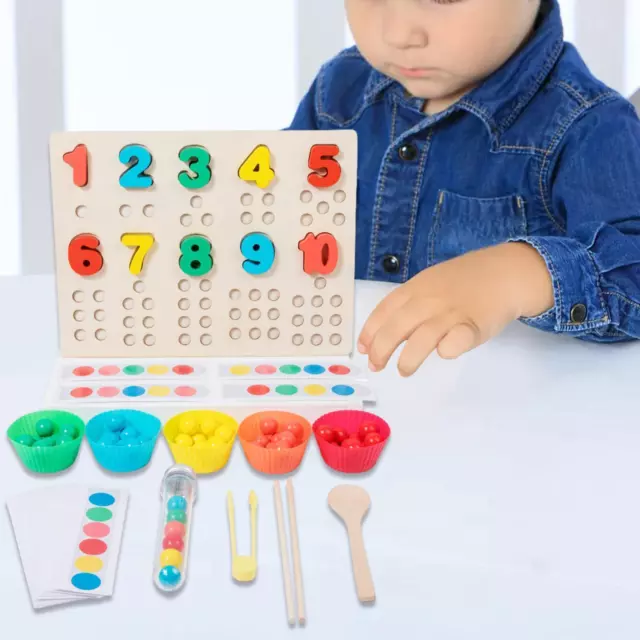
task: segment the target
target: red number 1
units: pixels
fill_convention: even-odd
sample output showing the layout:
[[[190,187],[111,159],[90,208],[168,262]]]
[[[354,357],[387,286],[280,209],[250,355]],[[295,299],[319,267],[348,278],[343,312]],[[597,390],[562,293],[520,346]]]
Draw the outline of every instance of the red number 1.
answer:
[[[81,187],[85,187],[88,183],[88,153],[86,145],[82,144],[78,144],[73,151],[65,153],[63,156],[63,161],[73,168],[73,181],[76,186]]]
[[[309,157],[309,167],[314,172],[309,174],[308,179],[309,184],[317,188],[328,188],[333,186],[340,180],[342,171],[340,164],[335,158],[340,152],[339,146],[332,144],[320,144],[312,146]]]

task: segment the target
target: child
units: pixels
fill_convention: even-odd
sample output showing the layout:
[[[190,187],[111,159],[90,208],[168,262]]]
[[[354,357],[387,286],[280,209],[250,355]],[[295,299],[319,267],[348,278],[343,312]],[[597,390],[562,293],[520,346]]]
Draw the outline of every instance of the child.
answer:
[[[602,342],[640,338],[640,122],[631,104],[592,76],[573,46],[565,44],[558,0],[346,0],[347,14],[357,45],[325,64],[298,109],[291,129],[355,129],[359,135],[358,209],[356,251],[356,277],[404,283],[379,304],[362,329],[358,349],[367,354],[373,371],[384,368],[393,352],[406,340],[398,365],[402,375],[412,375],[434,349],[444,358],[455,358],[499,333],[516,318],[540,329]]]

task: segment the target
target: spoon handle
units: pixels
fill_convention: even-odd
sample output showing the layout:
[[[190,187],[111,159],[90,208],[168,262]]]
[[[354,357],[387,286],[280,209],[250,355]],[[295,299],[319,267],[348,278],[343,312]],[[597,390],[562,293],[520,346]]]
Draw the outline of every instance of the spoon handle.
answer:
[[[353,570],[357,594],[360,601],[364,603],[375,601],[375,590],[365,548],[361,525],[355,526],[349,526],[348,531],[351,553]]]

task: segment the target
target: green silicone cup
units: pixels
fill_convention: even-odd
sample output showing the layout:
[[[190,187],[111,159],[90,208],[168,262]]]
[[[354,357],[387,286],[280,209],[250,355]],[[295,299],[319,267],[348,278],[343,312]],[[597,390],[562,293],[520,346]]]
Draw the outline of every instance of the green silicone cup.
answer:
[[[40,411],[23,416],[14,422],[7,431],[7,435],[18,456],[26,468],[34,473],[48,474],[57,473],[66,469],[73,465],[78,455],[85,431],[85,424],[79,417],[74,414],[62,411]],[[19,436],[26,435],[37,438],[36,425],[38,421],[44,419],[50,419],[54,425],[54,435],[56,435],[62,426],[75,426],[78,430],[78,436],[71,442],[51,447],[31,447],[20,444],[16,441]]]

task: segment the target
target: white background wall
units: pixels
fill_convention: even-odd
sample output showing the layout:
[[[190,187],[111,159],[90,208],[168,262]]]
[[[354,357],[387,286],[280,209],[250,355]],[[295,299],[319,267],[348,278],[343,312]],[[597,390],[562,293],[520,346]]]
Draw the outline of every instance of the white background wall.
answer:
[[[352,41],[347,28],[342,29],[341,0],[190,0],[183,2],[160,0],[63,0],[63,86],[65,128],[76,130],[197,129],[275,129],[288,125],[301,93],[305,90],[321,62]],[[640,0],[561,0],[568,40],[576,42],[590,65],[605,80],[627,95],[640,86]],[[17,142],[15,41],[12,10],[14,3],[29,4],[39,16],[53,0],[0,0],[0,184],[2,188],[2,208],[0,212],[0,274],[20,271],[20,229]],[[27,173],[29,164],[23,160],[23,189],[49,190],[41,175],[33,180]],[[34,128],[23,122],[21,132],[37,129],[44,113],[34,109]],[[20,68],[21,86],[26,86],[22,75],[32,73],[37,81],[36,70]],[[48,221],[48,206],[36,207],[43,221]],[[33,212],[22,218],[33,228]],[[35,47],[47,34],[33,40]]]

